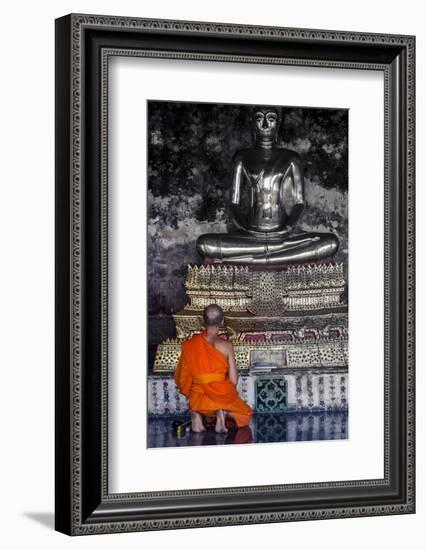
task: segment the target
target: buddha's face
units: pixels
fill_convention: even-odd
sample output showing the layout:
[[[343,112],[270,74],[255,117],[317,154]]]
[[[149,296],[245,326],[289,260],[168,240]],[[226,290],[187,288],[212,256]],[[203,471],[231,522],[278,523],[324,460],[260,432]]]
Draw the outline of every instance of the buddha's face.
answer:
[[[278,119],[278,113],[274,110],[263,109],[257,110],[254,114],[254,120],[255,130],[257,135],[263,138],[267,138],[271,139],[275,137],[277,131]]]

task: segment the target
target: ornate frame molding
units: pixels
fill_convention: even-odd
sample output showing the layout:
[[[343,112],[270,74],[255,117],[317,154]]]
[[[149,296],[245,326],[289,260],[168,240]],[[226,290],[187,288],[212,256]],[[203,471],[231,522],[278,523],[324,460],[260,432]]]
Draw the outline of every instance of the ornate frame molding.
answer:
[[[56,529],[72,535],[165,529],[410,513],[414,513],[414,391],[415,257],[414,219],[415,39],[409,36],[179,21],[142,19],[75,14],[56,20],[56,81],[57,119],[56,218],[57,252],[56,452]],[[383,479],[324,483],[258,486],[199,490],[109,494],[107,469],[108,363],[107,343],[108,335],[108,215],[107,129],[108,125],[108,61],[111,56],[122,56],[293,65],[383,71],[385,80],[385,398],[385,475]],[[198,36],[197,47],[204,51],[203,38],[214,38],[213,52],[186,50],[185,39]],[[169,506],[154,514],[148,502],[170,497]],[[199,498],[215,503],[217,513],[203,513],[197,505]],[[169,508],[176,497],[188,499],[188,511]],[[234,497],[227,514],[221,513],[223,506],[217,497]],[[244,508],[244,499],[255,494],[258,500],[248,512]],[[339,501],[339,495],[353,495],[355,504],[348,506]],[[331,505],[319,505],[318,494],[326,490]],[[381,488],[373,505],[363,493],[366,488],[370,494]],[[100,206],[92,212],[88,210],[88,194]],[[97,164],[89,161],[88,148],[97,151]],[[399,422],[395,417],[396,406],[407,411]],[[94,144],[93,132],[100,134],[99,150]],[[303,511],[290,504],[297,501],[306,504]],[[403,455],[396,455],[396,442],[403,446]],[[94,82],[99,84],[100,98],[95,98]],[[314,44],[319,54],[315,57],[308,55]],[[297,49],[293,55],[280,55],[287,49]],[[97,392],[101,396],[92,404],[89,400]],[[99,119],[93,113],[95,103],[99,108]],[[395,303],[394,289],[398,289],[399,303]],[[88,382],[88,368],[96,381]],[[256,56],[255,49],[269,53]],[[360,46],[370,47],[362,55]],[[87,432],[95,438],[89,444]],[[398,368],[391,362],[396,356]]]

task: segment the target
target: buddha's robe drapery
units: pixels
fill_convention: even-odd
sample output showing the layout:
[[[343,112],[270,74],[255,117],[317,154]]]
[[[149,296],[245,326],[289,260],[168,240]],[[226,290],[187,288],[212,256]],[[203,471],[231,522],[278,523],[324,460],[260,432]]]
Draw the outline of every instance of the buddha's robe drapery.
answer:
[[[251,407],[240,398],[235,386],[228,376],[228,358],[206,340],[205,331],[200,334],[196,334],[182,344],[182,351],[174,375],[175,382],[182,394],[189,399],[189,407],[191,411],[196,411],[205,415],[214,415],[217,410],[221,409],[232,414],[238,427],[246,426],[249,422],[253,412]]]

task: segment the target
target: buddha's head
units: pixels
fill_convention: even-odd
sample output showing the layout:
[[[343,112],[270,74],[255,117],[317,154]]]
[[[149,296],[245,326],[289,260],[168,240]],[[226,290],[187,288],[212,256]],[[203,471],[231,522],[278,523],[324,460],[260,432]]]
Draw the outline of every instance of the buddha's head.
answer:
[[[253,109],[252,119],[256,138],[256,141],[263,142],[274,142],[276,138],[279,125],[279,112],[277,108],[269,106],[258,106]]]

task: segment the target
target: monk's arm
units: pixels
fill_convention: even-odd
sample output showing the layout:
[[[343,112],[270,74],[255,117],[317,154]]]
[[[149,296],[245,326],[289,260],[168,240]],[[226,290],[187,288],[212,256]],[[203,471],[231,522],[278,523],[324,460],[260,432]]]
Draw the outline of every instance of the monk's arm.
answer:
[[[179,389],[180,393],[186,397],[189,397],[192,384],[192,378],[185,360],[184,361],[183,353],[181,353],[178,363],[174,373],[174,380],[176,384]]]
[[[232,345],[229,346],[228,355],[228,374],[230,379],[234,385],[237,385],[238,381],[238,371],[236,366],[236,362],[235,358],[234,349]]]

